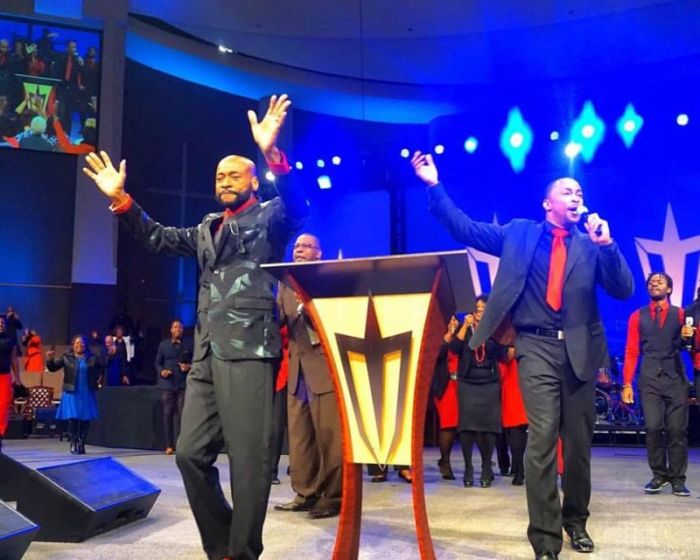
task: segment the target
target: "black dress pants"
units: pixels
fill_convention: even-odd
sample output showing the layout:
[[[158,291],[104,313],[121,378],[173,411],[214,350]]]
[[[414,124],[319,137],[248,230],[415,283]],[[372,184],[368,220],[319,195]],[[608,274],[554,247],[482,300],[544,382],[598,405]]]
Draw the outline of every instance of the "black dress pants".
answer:
[[[279,472],[279,464],[284,444],[285,433],[287,432],[288,422],[287,399],[287,388],[285,387],[281,390],[275,392],[273,399],[272,456],[271,463],[272,478],[278,478]]]
[[[239,560],[257,559],[263,551],[262,533],[270,491],[271,479],[272,416],[274,385],[274,364],[272,360],[251,360],[229,361],[221,360],[210,354],[203,361],[195,362],[188,376],[181,432],[177,444],[176,461],[182,475],[188,499],[198,527],[205,552],[210,560],[231,556]],[[218,469],[213,465],[225,444],[228,454],[232,500],[232,507],[227,501],[220,485]]]
[[[560,552],[562,545],[562,529],[584,529],[588,518],[591,489],[590,467],[591,448],[595,418],[594,401],[595,379],[584,382],[577,378],[568,359],[564,341],[520,332],[515,343],[519,365],[519,380],[529,423],[525,468],[526,490],[529,516],[528,537],[536,554],[546,551]],[[560,434],[563,442],[564,474],[562,478],[563,502],[560,502],[557,480],[557,441]]]
[[[181,424],[182,414],[184,406],[185,390],[163,390],[162,393],[166,447],[175,448],[175,444],[179,435]]]
[[[646,428],[646,441],[648,461],[654,476],[666,480],[685,483],[688,458],[687,435],[689,410],[688,403],[688,383],[684,375],[670,376],[664,373],[653,375],[643,373],[638,381]]]

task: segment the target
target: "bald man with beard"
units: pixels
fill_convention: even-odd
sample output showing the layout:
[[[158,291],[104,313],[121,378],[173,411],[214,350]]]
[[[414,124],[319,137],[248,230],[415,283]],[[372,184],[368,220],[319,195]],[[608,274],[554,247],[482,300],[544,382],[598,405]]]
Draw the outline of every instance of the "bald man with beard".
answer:
[[[252,160],[235,154],[222,159],[216,168],[215,195],[224,211],[207,215],[199,225],[187,228],[166,227],[152,220],[125,192],[126,164],[123,160],[117,171],[106,153],[87,155],[85,173],[94,180],[102,192],[112,200],[111,209],[140,244],[152,252],[197,258],[200,270],[198,303],[193,362],[188,379],[176,459],[208,559],[257,559],[263,551],[262,533],[271,483],[272,420],[275,364],[281,353],[279,329],[275,316],[274,279],[259,265],[283,260],[286,246],[300,228],[309,211],[303,192],[291,187],[285,176],[291,171],[285,156],[275,144],[291,102],[285,96],[272,96],[266,115],[259,123],[255,112],[248,112],[252,134],[274,175],[280,196],[261,204],[255,195],[260,184]],[[228,454],[233,508],[225,499],[214,463],[225,445]]]

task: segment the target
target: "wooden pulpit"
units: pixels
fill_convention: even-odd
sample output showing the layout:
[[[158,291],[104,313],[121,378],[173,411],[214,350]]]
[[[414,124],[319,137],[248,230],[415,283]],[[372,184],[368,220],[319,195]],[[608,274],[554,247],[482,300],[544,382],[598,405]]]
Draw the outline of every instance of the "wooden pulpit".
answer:
[[[474,297],[466,250],[436,253],[267,265],[262,267],[297,292],[318,332],[333,377],[341,418],[343,442],[343,492],[340,516],[333,558],[337,560],[356,559],[359,551],[362,502],[362,465],[366,463],[411,465],[413,472],[412,496],[418,546],[421,559],[435,559],[426,510],[423,480],[423,451],[426,408],[437,354],[450,316],[456,310],[465,310],[473,305]]]

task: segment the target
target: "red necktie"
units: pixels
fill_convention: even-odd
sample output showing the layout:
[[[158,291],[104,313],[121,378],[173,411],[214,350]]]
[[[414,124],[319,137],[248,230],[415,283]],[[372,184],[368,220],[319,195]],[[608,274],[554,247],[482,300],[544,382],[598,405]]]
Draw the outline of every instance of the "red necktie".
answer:
[[[546,296],[546,300],[549,306],[555,311],[560,311],[562,304],[562,293],[567,253],[566,245],[563,238],[569,235],[568,231],[560,228],[554,228],[551,230],[552,236],[552,244]]]
[[[662,328],[662,321],[661,323],[662,315],[662,307],[660,306],[656,306],[655,311],[655,322],[658,328]]]
[[[72,57],[69,55],[67,59],[65,75],[64,77],[65,81],[70,81],[71,74],[72,70]]]

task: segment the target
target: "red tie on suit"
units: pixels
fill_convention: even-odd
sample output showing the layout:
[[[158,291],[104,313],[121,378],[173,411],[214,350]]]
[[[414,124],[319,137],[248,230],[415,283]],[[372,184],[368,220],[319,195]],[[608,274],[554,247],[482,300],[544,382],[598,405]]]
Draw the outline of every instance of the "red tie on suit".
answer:
[[[72,70],[72,56],[68,55],[66,66],[66,69],[64,77],[65,81],[70,81],[71,74]]]
[[[567,253],[567,250],[564,238],[569,235],[569,231],[559,228],[553,228],[551,232],[552,234],[552,244],[546,296],[546,300],[549,306],[555,311],[560,311],[562,304],[562,294]]]

